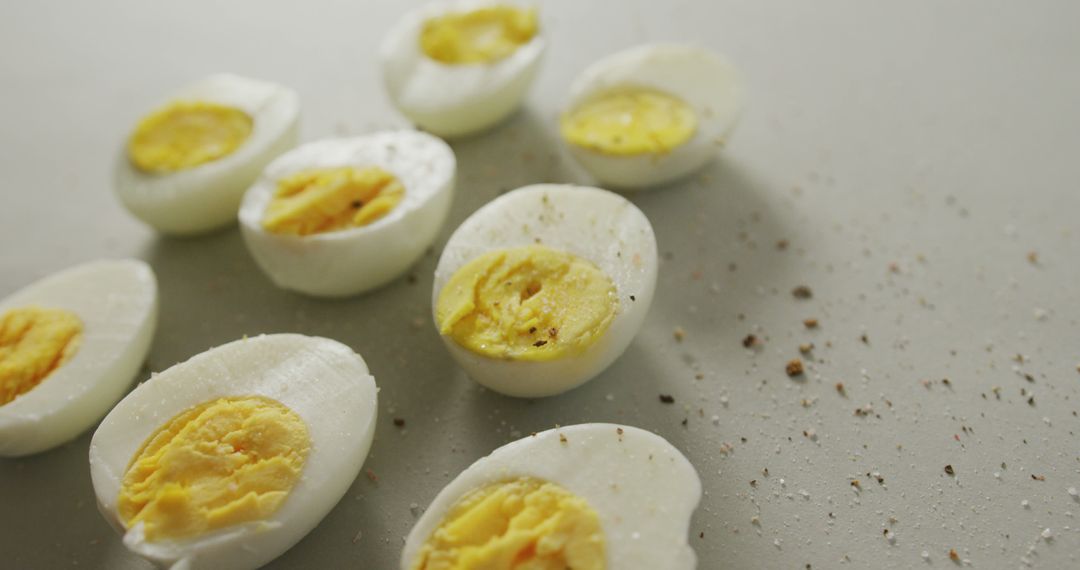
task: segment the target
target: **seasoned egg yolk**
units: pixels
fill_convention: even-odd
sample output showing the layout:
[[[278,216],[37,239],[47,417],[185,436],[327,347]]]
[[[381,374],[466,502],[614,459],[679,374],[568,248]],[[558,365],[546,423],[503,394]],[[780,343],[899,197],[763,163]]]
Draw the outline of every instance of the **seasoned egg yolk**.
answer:
[[[446,517],[423,545],[411,570],[470,570],[482,568],[489,570],[601,570],[605,569],[605,541],[598,515],[586,501],[555,484],[531,478],[524,478],[489,486],[468,494],[452,507]]]
[[[301,473],[311,444],[307,426],[297,414],[279,402],[262,396],[222,398],[206,402],[182,412],[158,428],[135,455],[124,476],[118,500],[119,513],[127,528],[143,522],[146,540],[173,539],[190,537],[241,523],[263,520],[273,514],[285,500]]]
[[[403,199],[405,191],[401,183],[390,173],[378,167],[355,168],[351,167],[305,170],[281,179],[262,221],[263,228],[274,233],[303,236],[367,225],[386,215]]]
[[[83,328],[81,320],[73,313],[60,309],[31,306],[9,310],[0,319],[0,406],[7,404],[19,396],[33,389],[72,357],[78,349]]]
[[[552,360],[583,351],[606,332],[618,309],[616,289],[611,279],[592,263],[567,252],[539,245],[521,247],[492,251],[473,259],[458,270],[440,292],[436,306],[436,317],[440,331],[470,351],[490,357],[537,361]]]
[[[610,93],[590,100],[561,117],[561,134],[569,143],[605,154],[619,156],[667,153],[687,142],[695,133],[697,126],[697,118],[692,108],[683,100],[668,94],[651,90],[630,90]]]
[[[537,12],[534,8],[522,9],[504,5],[500,5],[464,12],[448,14],[427,20],[424,24],[420,37],[421,48],[427,56],[442,63],[454,65],[462,64],[491,63],[511,55],[517,48],[531,40],[537,32],[538,26]]]
[[[234,152],[247,140],[253,128],[253,119],[242,110],[220,104],[200,101],[175,101],[143,118],[138,124],[128,143],[128,153],[131,161],[138,169],[151,173],[168,173],[192,168],[224,157]]]

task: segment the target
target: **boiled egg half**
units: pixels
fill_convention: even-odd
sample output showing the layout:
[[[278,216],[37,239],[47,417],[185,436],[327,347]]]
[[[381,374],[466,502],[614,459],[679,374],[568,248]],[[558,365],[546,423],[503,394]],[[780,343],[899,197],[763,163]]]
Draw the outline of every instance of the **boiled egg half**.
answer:
[[[607,424],[582,424],[542,432],[503,446],[467,468],[438,494],[406,539],[400,570],[460,570],[478,568],[505,570],[520,568],[592,570],[690,570],[696,567],[696,555],[688,543],[688,524],[701,498],[701,483],[692,465],[675,447],[659,436],[637,428]]]
[[[703,48],[676,44],[650,44],[640,46],[606,57],[588,67],[572,84],[569,100],[560,118],[560,135],[576,159],[595,179],[606,186],[629,190],[662,184],[688,175],[706,164],[724,143],[743,106],[743,82],[737,69],[721,56]]]
[[[280,287],[315,296],[336,297],[352,295],[383,285],[404,273],[436,239],[449,211],[455,180],[456,161],[452,149],[440,139],[417,131],[394,131],[347,139],[333,139],[306,144],[274,160],[245,195],[239,216],[243,236],[258,265]]]
[[[498,392],[518,397],[540,397],[562,393],[597,375],[622,354],[640,328],[651,303],[657,277],[657,248],[652,227],[643,213],[623,197],[601,189],[568,185],[543,184],[524,187],[500,196],[471,215],[451,236],[440,258],[434,275],[433,308],[435,323],[450,353],[474,380]]]
[[[273,158],[295,145],[298,137],[299,101],[295,92],[279,85],[229,74],[217,74],[205,78],[179,90],[139,121],[128,138],[115,166],[115,189],[122,203],[135,216],[163,233],[185,235],[203,233],[235,223],[237,210],[244,192]]]
[[[430,4],[406,15],[386,35],[380,50],[384,80],[391,100],[401,112],[423,129],[443,137],[463,136],[481,131],[501,121],[519,107],[536,75],[545,48],[536,7],[531,4],[507,1],[473,0],[458,0]]]
[[[186,569],[256,568],[279,556],[312,530],[342,497],[357,476],[371,444],[375,427],[377,388],[363,359],[346,346],[328,339],[291,334],[278,334],[243,339],[209,350],[153,376],[130,393],[108,414],[95,433],[90,448],[91,476],[101,512],[123,535],[123,543],[132,551],[160,565]]]
[[[0,301],[0,456],[20,456],[47,450],[76,437],[100,419],[128,388],[145,359],[154,335],[157,317],[157,285],[153,271],[144,262],[133,260],[103,260],[80,265],[44,278]]]

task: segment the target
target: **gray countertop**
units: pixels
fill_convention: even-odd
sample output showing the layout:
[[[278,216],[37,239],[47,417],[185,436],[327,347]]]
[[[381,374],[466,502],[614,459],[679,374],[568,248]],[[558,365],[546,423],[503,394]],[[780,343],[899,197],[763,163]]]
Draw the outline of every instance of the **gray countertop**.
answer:
[[[394,568],[416,511],[471,462],[519,435],[561,424],[608,420],[656,430],[686,454],[702,477],[706,493],[690,527],[701,568],[951,567],[948,550],[978,568],[1080,566],[1080,501],[1067,490],[1080,485],[1080,221],[1080,33],[1080,4],[1072,2],[607,2],[549,2],[542,11],[551,42],[544,67],[524,110],[489,134],[452,143],[459,162],[459,190],[436,249],[467,215],[506,189],[540,181],[587,181],[559,148],[553,120],[570,81],[589,61],[648,39],[700,42],[730,55],[749,79],[750,106],[724,155],[690,181],[631,197],[654,224],[662,257],[657,296],[644,328],[622,358],[596,380],[559,397],[535,401],[511,399],[478,388],[452,363],[429,319],[434,254],[389,287],[347,301],[319,301],[276,290],[252,263],[236,228],[197,239],[163,239],[126,214],[112,194],[110,170],[117,150],[139,112],[179,85],[211,72],[230,71],[289,84],[302,95],[304,140],[405,125],[384,96],[373,53],[384,30],[407,8],[400,2],[200,2],[6,2],[0,8],[0,296],[61,268],[93,258],[131,256],[149,261],[160,279],[161,320],[147,366],[154,372],[244,334],[289,331],[340,339],[364,355],[381,388],[378,432],[366,466],[379,480],[361,476],[322,524],[270,567]],[[0,462],[0,567],[145,569],[149,565],[128,553],[96,509],[86,462],[90,434],[38,456]],[[803,380],[788,379],[783,366],[811,341],[815,345]],[[797,285],[812,287],[812,299],[792,298]],[[757,350],[741,346],[751,332],[763,341]],[[821,321],[817,331],[803,328],[808,316]],[[659,393],[674,395],[674,405],[659,403]]]

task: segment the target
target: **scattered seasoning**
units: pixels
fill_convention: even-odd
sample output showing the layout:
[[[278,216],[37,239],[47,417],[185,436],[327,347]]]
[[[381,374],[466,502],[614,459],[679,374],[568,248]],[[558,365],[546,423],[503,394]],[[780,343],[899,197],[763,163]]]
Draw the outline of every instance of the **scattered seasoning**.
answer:
[[[867,334],[863,333],[860,337],[860,341],[868,345],[869,343],[869,339]]]
[[[632,302],[636,301],[636,296],[634,295],[630,295],[629,298]]]
[[[742,345],[746,348],[751,348],[757,344],[758,338],[753,334],[748,334],[742,341]],[[1078,370],[1080,370],[1080,365],[1078,365]]]
[[[413,274],[409,274],[407,277],[407,282],[410,284],[416,284],[418,280],[418,279],[417,275]]]
[[[850,481],[850,485],[854,488],[858,490],[861,490],[861,484],[859,480],[858,479],[854,479]]]
[[[814,318],[807,318],[803,320],[804,326],[809,329],[814,329],[818,327],[819,323],[818,319]]]
[[[362,538],[362,531],[358,531],[352,540],[352,544],[357,544]]]
[[[400,428],[405,426],[406,425],[406,421],[402,418],[397,417],[393,419],[393,423],[395,426]]]
[[[624,432],[623,428],[619,427],[617,427],[616,431],[618,435],[622,436]]]
[[[681,424],[683,427],[687,427],[688,425],[688,418],[684,418],[681,423]]]
[[[675,400],[673,396],[664,394],[660,394],[659,399],[661,403],[670,404],[674,404]]]
[[[673,336],[676,341],[681,342],[685,338],[686,334],[685,330],[681,327],[677,326],[673,331]]]
[[[787,249],[789,245],[789,241],[786,239],[780,239],[776,244],[776,248],[781,251],[783,251]]]
[[[836,391],[842,396],[846,396],[846,390],[844,385],[843,382],[837,382],[835,386]]]
[[[943,384],[948,387],[949,386],[951,386],[951,381],[947,378],[943,378],[942,381]]]
[[[541,347],[547,344],[547,340],[539,340],[533,343],[534,348],[535,347]]]
[[[536,332],[537,328],[537,327],[533,326],[535,327],[530,327],[529,332],[530,334],[534,334]]]
[[[376,483],[378,482],[378,478],[374,471],[371,469],[367,469],[365,473],[368,479],[373,482]]]
[[[814,343],[807,343],[803,344],[800,344],[798,348],[800,352],[805,355],[812,351],[814,347]]]
[[[757,486],[757,480],[755,479],[756,480],[752,480],[749,482],[750,486],[755,487]]]
[[[955,475],[955,471],[952,465],[951,464],[947,464],[944,468],[945,473],[951,476]]]
[[[351,203],[352,208],[357,209],[361,208],[363,204],[361,200],[356,200]]]
[[[1031,474],[1031,478],[1034,480],[1039,481],[1045,481],[1045,476],[1043,475],[1039,475]]]
[[[960,559],[958,554],[955,549],[951,548],[948,553],[949,558],[954,562],[959,562]]]
[[[548,333],[550,338],[557,338],[558,334],[558,328],[553,327],[549,329]]]
[[[1027,403],[1031,406],[1034,406],[1035,404],[1034,396],[1032,396],[1027,399]]]
[[[808,299],[812,297],[812,291],[809,286],[804,285],[800,285],[795,287],[792,291],[792,295],[797,299]]]
[[[560,433],[559,436],[560,443],[562,443],[564,444],[568,443],[568,440],[564,434]]]
[[[1033,265],[1037,265],[1039,260],[1038,257],[1038,253],[1035,251],[1029,251],[1026,256],[1028,262]]]
[[[803,364],[801,360],[797,358],[790,360],[786,365],[785,370],[789,377],[794,377],[802,375],[804,372]]]

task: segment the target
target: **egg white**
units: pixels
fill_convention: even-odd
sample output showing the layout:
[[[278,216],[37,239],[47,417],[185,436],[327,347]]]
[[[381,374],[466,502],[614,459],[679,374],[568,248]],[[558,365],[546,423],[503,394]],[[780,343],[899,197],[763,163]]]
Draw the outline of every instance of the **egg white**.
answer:
[[[253,118],[253,128],[248,138],[232,153],[219,159],[190,168],[170,173],[146,173],[133,165],[128,155],[126,137],[117,159],[114,172],[116,193],[125,207],[134,215],[157,230],[167,234],[190,235],[208,232],[235,223],[237,210],[244,192],[271,160],[297,143],[299,127],[299,100],[296,92],[279,85],[229,74],[215,74],[189,85],[172,94],[161,105],[174,101],[204,101],[238,108]]]
[[[358,474],[372,442],[377,412],[377,387],[363,359],[345,345],[329,339],[292,334],[276,334],[238,340],[210,350],[157,374],[135,389],[108,414],[95,433],[90,448],[91,476],[101,512],[118,531],[124,534],[124,544],[136,553],[162,565],[182,564],[186,570],[225,568],[256,568],[284,553],[318,524],[347,491]],[[163,424],[184,410],[208,401],[231,396],[261,396],[277,400],[297,414],[306,423],[312,444],[300,478],[278,510],[267,519],[236,525],[193,538],[146,541],[140,523],[126,530],[117,512],[117,501],[126,469],[146,439]]]
[[[564,112],[568,112],[595,98],[627,88],[644,88],[658,90],[680,98],[692,108],[698,120],[697,130],[691,139],[663,155],[615,156],[564,142],[575,159],[601,184],[622,190],[636,190],[677,180],[697,170],[714,157],[736,123],[742,109],[744,97],[743,81],[738,70],[722,56],[700,47],[675,44],[646,44],[613,54],[592,64],[574,80]]]
[[[491,358],[471,352],[448,336],[442,337],[452,356],[474,380],[491,389],[507,395],[521,397],[543,397],[557,394],[575,387],[599,374],[621,355],[641,327],[654,295],[658,265],[656,241],[651,224],[638,208],[621,196],[601,189],[574,185],[538,184],[517,189],[501,196],[476,211],[452,235],[445,247],[435,271],[433,293],[433,316],[440,292],[453,275],[466,263],[488,251],[530,245],[537,243],[574,254],[595,264],[615,284],[619,307],[606,333],[581,353],[549,361],[526,361]]]
[[[452,0],[432,3],[405,15],[386,35],[379,51],[385,85],[393,104],[408,118],[425,130],[442,137],[459,137],[482,131],[502,121],[519,107],[538,71],[546,46],[542,27],[533,38],[506,57],[495,62],[458,65],[449,65],[430,58],[422,51],[420,37],[425,20],[449,13],[470,11],[490,6],[507,5],[526,7],[534,4],[509,0]]]
[[[127,389],[146,358],[157,322],[157,284],[153,271],[145,263],[135,260],[102,260],[76,266],[52,275],[30,285],[0,301],[0,316],[9,310],[33,305],[70,311],[82,321],[83,329],[79,347],[74,356],[32,389],[0,408],[0,457],[22,456],[50,449],[78,436],[104,415]]]
[[[256,262],[277,286],[314,296],[337,297],[357,294],[383,285],[403,274],[433,243],[446,219],[454,190],[456,162],[452,149],[440,139],[417,131],[394,131],[347,139],[332,139],[306,144],[280,157],[270,164],[244,197],[239,216],[244,239]],[[303,236],[277,234],[263,229],[262,219],[281,178],[306,169],[340,167],[378,166],[393,174],[405,188],[404,199],[384,216],[364,226]]]
[[[598,513],[606,544],[607,568],[615,570],[690,570],[696,567],[696,556],[688,541],[690,519],[701,498],[701,482],[692,465],[678,450],[660,436],[638,428],[602,423],[591,423],[553,429],[504,445],[470,466],[439,492],[407,537],[401,561],[401,570],[408,570],[425,542],[455,504],[466,494],[492,484],[524,477],[532,477],[557,484],[586,501]]]

